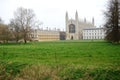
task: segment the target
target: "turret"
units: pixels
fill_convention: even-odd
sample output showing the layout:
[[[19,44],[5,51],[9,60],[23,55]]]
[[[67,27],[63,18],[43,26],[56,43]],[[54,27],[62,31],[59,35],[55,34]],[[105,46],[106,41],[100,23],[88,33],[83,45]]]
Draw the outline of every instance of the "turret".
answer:
[[[86,23],[86,18],[84,18],[84,22]]]
[[[65,16],[66,22],[67,24],[68,20],[68,12],[66,12],[66,18]]]
[[[79,28],[78,25],[79,27],[78,23],[79,23],[78,13],[77,10],[75,14],[76,26],[75,24],[76,27],[75,28],[76,40],[80,39],[78,38],[79,30],[78,32]]]
[[[65,17],[66,29],[66,39],[68,39],[68,20],[69,20],[68,16],[68,12],[67,11]]]
[[[94,26],[94,16],[92,19],[92,23]]]
[[[78,19],[78,12],[76,11],[75,18],[76,22]]]

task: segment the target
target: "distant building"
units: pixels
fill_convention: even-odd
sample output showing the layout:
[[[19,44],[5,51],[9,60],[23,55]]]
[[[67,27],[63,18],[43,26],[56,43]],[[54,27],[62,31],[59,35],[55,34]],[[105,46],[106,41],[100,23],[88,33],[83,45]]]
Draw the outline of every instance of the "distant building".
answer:
[[[94,23],[94,17],[91,22],[87,22],[85,18],[84,21],[80,20],[79,21],[77,10],[76,12],[75,16],[75,20],[73,19],[69,19],[67,11],[66,14],[66,18],[65,16],[66,22],[66,40],[78,40],[83,39],[83,33],[82,32],[84,28],[95,28]]]
[[[94,39],[92,40],[97,39],[104,39],[105,37],[105,32],[104,28],[85,28],[87,29],[83,29],[83,39]]]
[[[30,35],[31,39],[34,41],[51,41],[62,40],[66,40],[64,39],[69,40],[80,40],[84,39],[82,40],[89,39],[104,39],[105,37],[105,33],[104,28],[96,28],[94,25],[94,17],[91,22],[87,22],[85,18],[84,21],[80,20],[79,20],[77,11],[76,10],[75,19],[69,19],[67,11],[66,14],[65,18],[66,24],[66,32],[62,31],[59,31],[61,30],[55,28],[54,30],[48,29],[48,28],[47,26],[47,30],[42,30],[44,29],[40,30],[40,29],[35,30],[34,29]]]
[[[65,38],[65,34],[64,36],[65,32],[62,32],[58,30],[59,31],[51,30],[41,30],[37,29],[39,30],[33,30],[31,34],[30,35],[31,39],[34,41],[51,41],[64,40]]]

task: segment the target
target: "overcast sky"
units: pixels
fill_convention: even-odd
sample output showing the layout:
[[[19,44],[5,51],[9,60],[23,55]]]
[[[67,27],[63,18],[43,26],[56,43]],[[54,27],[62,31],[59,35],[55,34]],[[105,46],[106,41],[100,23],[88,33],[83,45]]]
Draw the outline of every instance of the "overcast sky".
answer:
[[[0,0],[0,16],[4,21],[5,23],[9,23],[9,21],[12,17],[13,19],[13,14],[18,7],[28,8],[33,9],[36,15],[37,19],[38,19],[43,22],[43,25],[40,26],[43,27],[60,28],[61,30],[65,29],[65,14],[67,10],[70,19],[73,18],[74,20],[76,9],[78,13],[80,19],[84,19],[86,16],[87,21],[89,21],[89,23],[92,19],[93,16],[95,19],[95,25],[98,27],[104,23],[104,18],[103,11],[104,11],[108,0]]]

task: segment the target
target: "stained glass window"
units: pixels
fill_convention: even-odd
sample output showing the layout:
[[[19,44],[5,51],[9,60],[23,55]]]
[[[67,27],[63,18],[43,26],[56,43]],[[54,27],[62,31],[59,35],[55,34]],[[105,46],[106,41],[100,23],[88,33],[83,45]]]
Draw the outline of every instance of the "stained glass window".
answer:
[[[75,33],[75,25],[74,24],[70,24],[69,27],[69,33]]]

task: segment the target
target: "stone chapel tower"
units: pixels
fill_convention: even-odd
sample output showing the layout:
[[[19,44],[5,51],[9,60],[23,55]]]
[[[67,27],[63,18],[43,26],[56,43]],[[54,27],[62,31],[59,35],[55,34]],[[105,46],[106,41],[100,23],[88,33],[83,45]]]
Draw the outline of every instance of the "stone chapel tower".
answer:
[[[67,26],[68,26],[68,18],[69,20],[68,16],[68,12],[66,12],[65,20],[66,26],[66,38],[68,41],[68,36],[67,35],[69,34],[69,30]]]
[[[75,33],[75,39],[78,40],[79,38],[79,23],[78,12],[76,10],[75,17],[75,23],[76,27],[75,28],[76,32]]]
[[[66,12],[66,18],[65,16],[66,24],[66,40],[78,40],[80,38],[78,37],[79,35],[78,31],[79,33],[78,29],[79,31],[78,25],[79,27],[79,23],[78,14],[76,10],[75,16],[75,20],[71,19],[69,19],[68,14],[68,12]]]
[[[76,11],[75,15],[75,19],[69,19],[68,14],[68,12],[66,12],[65,20],[66,26],[66,40],[78,40],[83,39],[82,29],[83,30],[85,28],[89,28],[94,27],[94,18],[93,18],[91,23],[86,21],[86,19],[83,21],[79,21],[78,12]]]

